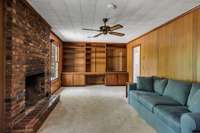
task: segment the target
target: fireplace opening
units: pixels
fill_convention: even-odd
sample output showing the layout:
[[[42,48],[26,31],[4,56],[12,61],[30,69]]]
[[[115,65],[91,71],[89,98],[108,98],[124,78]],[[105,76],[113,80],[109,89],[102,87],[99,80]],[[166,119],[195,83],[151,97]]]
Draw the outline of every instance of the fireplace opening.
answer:
[[[46,96],[45,93],[45,77],[44,73],[40,73],[38,74],[30,75],[26,76],[26,89],[25,102],[26,108],[29,108],[33,106],[42,99]]]

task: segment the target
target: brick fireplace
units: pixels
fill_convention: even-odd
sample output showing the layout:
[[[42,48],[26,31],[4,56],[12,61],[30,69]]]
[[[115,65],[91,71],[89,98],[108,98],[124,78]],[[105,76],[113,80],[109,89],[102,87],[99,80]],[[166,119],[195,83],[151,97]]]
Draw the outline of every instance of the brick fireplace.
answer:
[[[6,0],[5,3],[5,26],[6,60],[6,95],[5,99],[6,117],[6,131],[8,133],[17,131],[24,132],[33,132],[36,130],[29,127],[37,127],[32,123],[35,123],[38,127],[37,122],[41,120],[37,116],[43,116],[37,112],[47,114],[50,112],[44,112],[45,110],[49,111],[53,109],[48,106],[52,99],[53,99],[55,103],[55,99],[50,96],[50,41],[49,37],[51,30],[51,28],[47,22],[24,0]],[[27,112],[31,108],[32,112]],[[36,114],[38,119],[34,118]],[[35,108],[37,111],[33,112]],[[29,121],[27,121],[27,116],[28,118]],[[26,124],[30,124],[27,126]]]

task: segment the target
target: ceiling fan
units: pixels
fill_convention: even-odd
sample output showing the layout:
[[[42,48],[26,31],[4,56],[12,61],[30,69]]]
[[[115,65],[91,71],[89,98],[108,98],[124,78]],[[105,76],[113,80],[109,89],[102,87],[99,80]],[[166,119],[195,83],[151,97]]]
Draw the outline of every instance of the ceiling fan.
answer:
[[[83,28],[82,30],[92,31],[101,32],[98,34],[91,37],[95,38],[98,37],[102,35],[107,35],[108,34],[117,36],[121,37],[125,35],[124,33],[116,32],[113,31],[123,28],[123,26],[119,24],[117,24],[113,26],[108,26],[107,23],[109,19],[107,18],[103,18],[104,25],[102,26],[100,26],[99,30],[95,29],[93,29]]]

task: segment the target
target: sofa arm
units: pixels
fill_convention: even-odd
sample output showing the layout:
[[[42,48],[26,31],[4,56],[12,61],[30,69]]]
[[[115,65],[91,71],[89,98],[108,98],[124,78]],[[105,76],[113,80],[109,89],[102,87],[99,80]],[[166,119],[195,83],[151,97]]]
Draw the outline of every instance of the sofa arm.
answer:
[[[200,113],[186,113],[182,115],[181,118],[181,130],[182,132],[180,133],[200,133]]]
[[[129,92],[132,90],[136,90],[137,88],[137,87],[136,83],[128,83],[127,81],[126,86],[126,97],[128,97]]]
[[[126,85],[128,91],[132,90],[136,90],[137,88],[137,84],[135,83],[127,83],[127,87]]]

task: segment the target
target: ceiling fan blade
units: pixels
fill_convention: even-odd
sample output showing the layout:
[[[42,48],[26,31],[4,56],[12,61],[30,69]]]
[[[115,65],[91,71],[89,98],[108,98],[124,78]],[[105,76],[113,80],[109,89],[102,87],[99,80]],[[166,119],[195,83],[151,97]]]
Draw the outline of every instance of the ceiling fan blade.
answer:
[[[119,36],[124,36],[125,34],[124,33],[114,32],[109,32],[109,34]]]
[[[96,31],[99,32],[101,30],[91,29],[83,28],[82,30],[92,31]]]
[[[104,33],[100,33],[94,36],[90,36],[87,38],[94,38],[98,37]]]
[[[92,37],[94,37],[94,38],[98,37],[104,33],[100,33],[98,34]]]
[[[111,27],[110,28],[111,32],[112,31],[123,28],[123,26],[119,24],[118,24],[116,25],[115,25]]]

